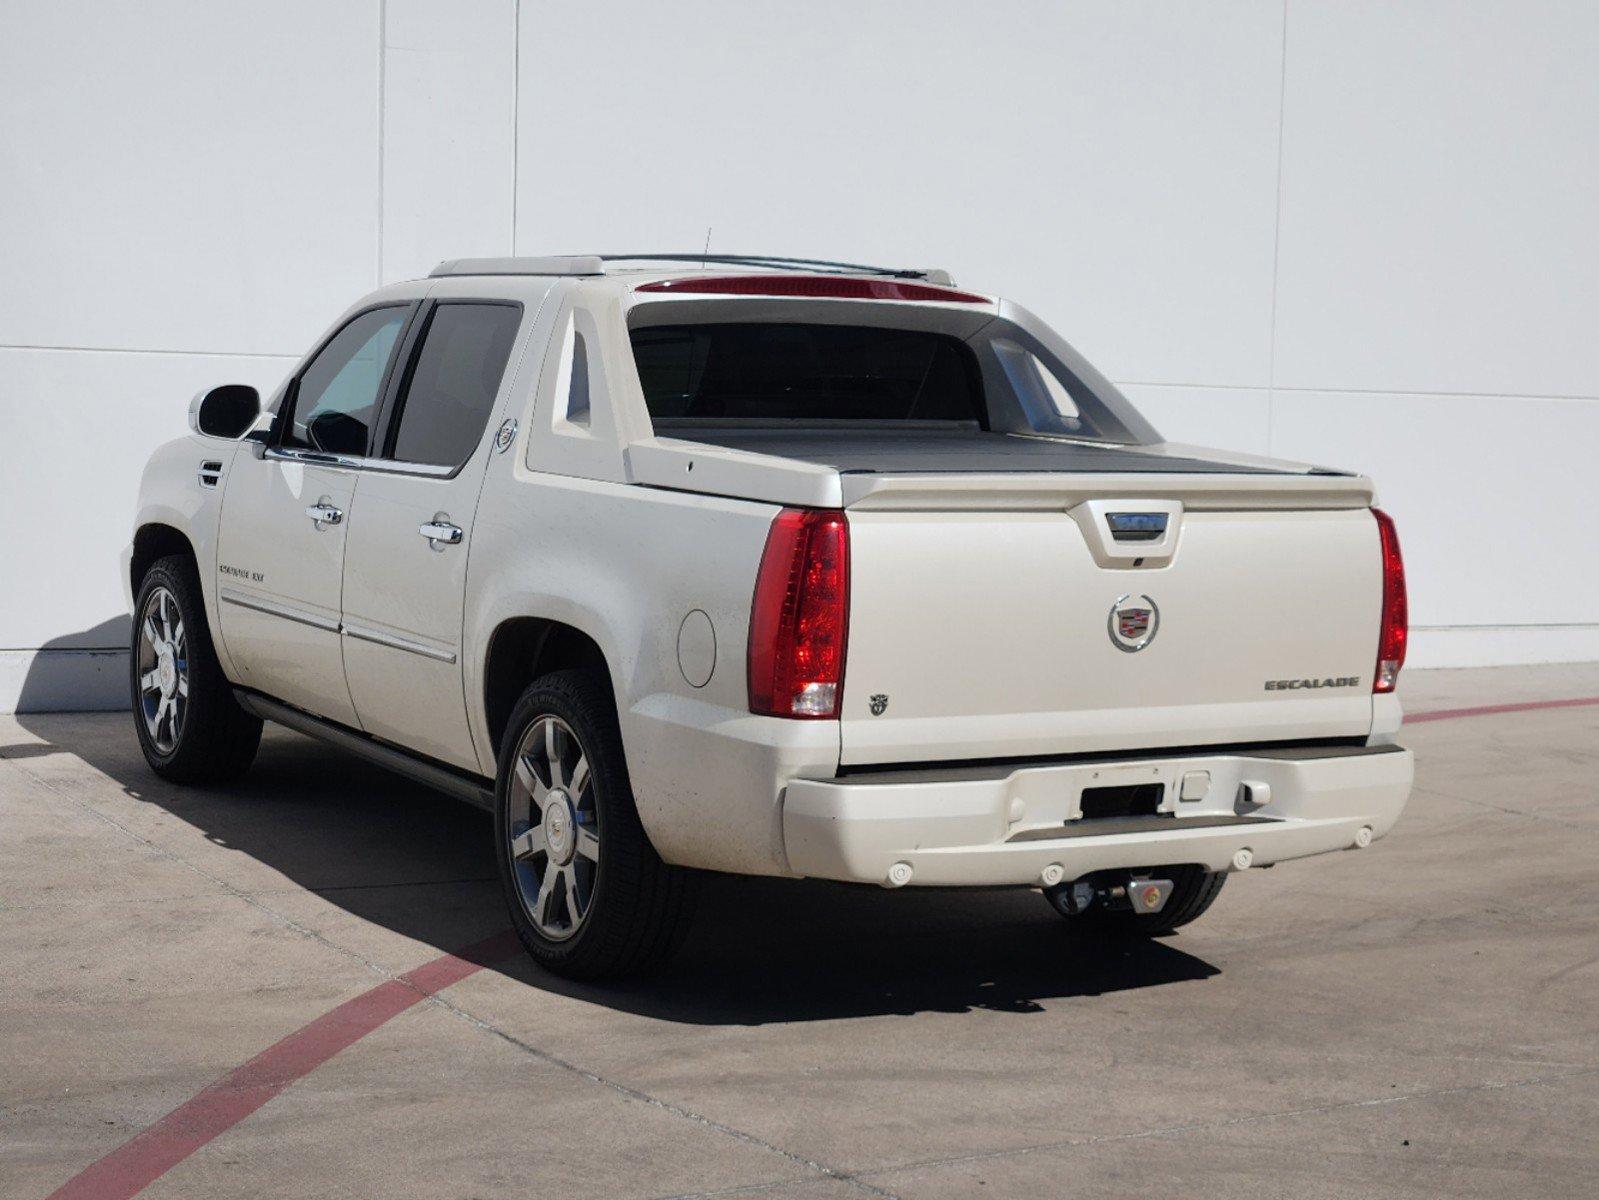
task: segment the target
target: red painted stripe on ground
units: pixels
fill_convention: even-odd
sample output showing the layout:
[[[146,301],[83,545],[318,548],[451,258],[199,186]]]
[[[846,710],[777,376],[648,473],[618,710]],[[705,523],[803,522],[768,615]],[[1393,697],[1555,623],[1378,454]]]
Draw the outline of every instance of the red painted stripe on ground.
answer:
[[[47,1200],[128,1200],[200,1148],[267,1103],[283,1089],[393,1018],[434,994],[521,950],[519,940],[509,931],[438,958],[343,1003],[272,1046],[78,1174],[53,1193]],[[1406,717],[1408,723],[1572,707],[1599,705],[1599,696],[1417,712]]]
[[[200,1148],[267,1103],[282,1090],[397,1015],[485,967],[521,950],[517,936],[509,931],[438,958],[356,996],[279,1041],[78,1174],[50,1195],[49,1200],[128,1200]]]
[[[1405,724],[1410,724],[1449,719],[1553,709],[1599,705],[1599,696],[1554,700],[1526,702],[1407,713],[1404,718]]]

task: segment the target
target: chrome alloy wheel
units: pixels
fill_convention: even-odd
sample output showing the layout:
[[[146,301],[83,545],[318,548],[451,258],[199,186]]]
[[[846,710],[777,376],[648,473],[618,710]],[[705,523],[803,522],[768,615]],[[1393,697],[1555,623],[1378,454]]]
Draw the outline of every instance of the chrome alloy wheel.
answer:
[[[159,753],[166,756],[175,750],[186,718],[189,700],[190,680],[187,637],[175,597],[167,588],[157,587],[148,596],[140,619],[137,654],[140,708],[149,737]]]
[[[575,935],[591,909],[599,862],[599,826],[589,767],[583,747],[569,726],[557,717],[546,715],[535,720],[524,733],[515,753],[513,774],[508,785],[508,829],[512,867],[522,907],[540,934],[556,942]]]

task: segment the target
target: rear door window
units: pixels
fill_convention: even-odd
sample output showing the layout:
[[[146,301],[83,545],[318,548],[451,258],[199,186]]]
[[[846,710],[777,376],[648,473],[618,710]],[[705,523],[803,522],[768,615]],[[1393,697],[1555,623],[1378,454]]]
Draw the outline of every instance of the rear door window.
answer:
[[[397,413],[389,425],[387,457],[408,463],[456,468],[465,463],[480,442],[502,380],[521,319],[520,305],[482,302],[442,302],[433,307],[397,402]]]
[[[981,381],[971,350],[955,337],[928,331],[845,325],[755,322],[641,327],[631,332],[634,355],[649,412],[654,422],[726,422],[828,423],[854,421],[959,424],[974,428],[988,427]]]

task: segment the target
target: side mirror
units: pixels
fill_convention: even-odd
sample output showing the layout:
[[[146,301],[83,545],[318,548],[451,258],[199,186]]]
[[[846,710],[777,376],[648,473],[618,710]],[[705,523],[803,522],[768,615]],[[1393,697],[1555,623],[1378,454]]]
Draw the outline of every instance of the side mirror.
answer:
[[[235,384],[218,386],[197,394],[191,402],[189,413],[190,428],[198,433],[217,438],[237,439],[249,430],[261,412],[261,400],[258,390],[252,386]]]

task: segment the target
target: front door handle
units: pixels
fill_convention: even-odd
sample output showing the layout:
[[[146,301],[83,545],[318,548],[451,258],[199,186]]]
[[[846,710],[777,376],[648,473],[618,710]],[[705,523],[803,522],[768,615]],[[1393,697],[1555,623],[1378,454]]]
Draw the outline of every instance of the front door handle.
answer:
[[[305,509],[305,516],[311,520],[319,530],[329,526],[339,524],[343,520],[344,512],[340,509],[325,501],[321,501]]]
[[[418,530],[419,534],[428,540],[431,547],[437,550],[446,545],[456,545],[462,542],[464,534],[461,528],[445,520],[436,520],[421,524]]]

